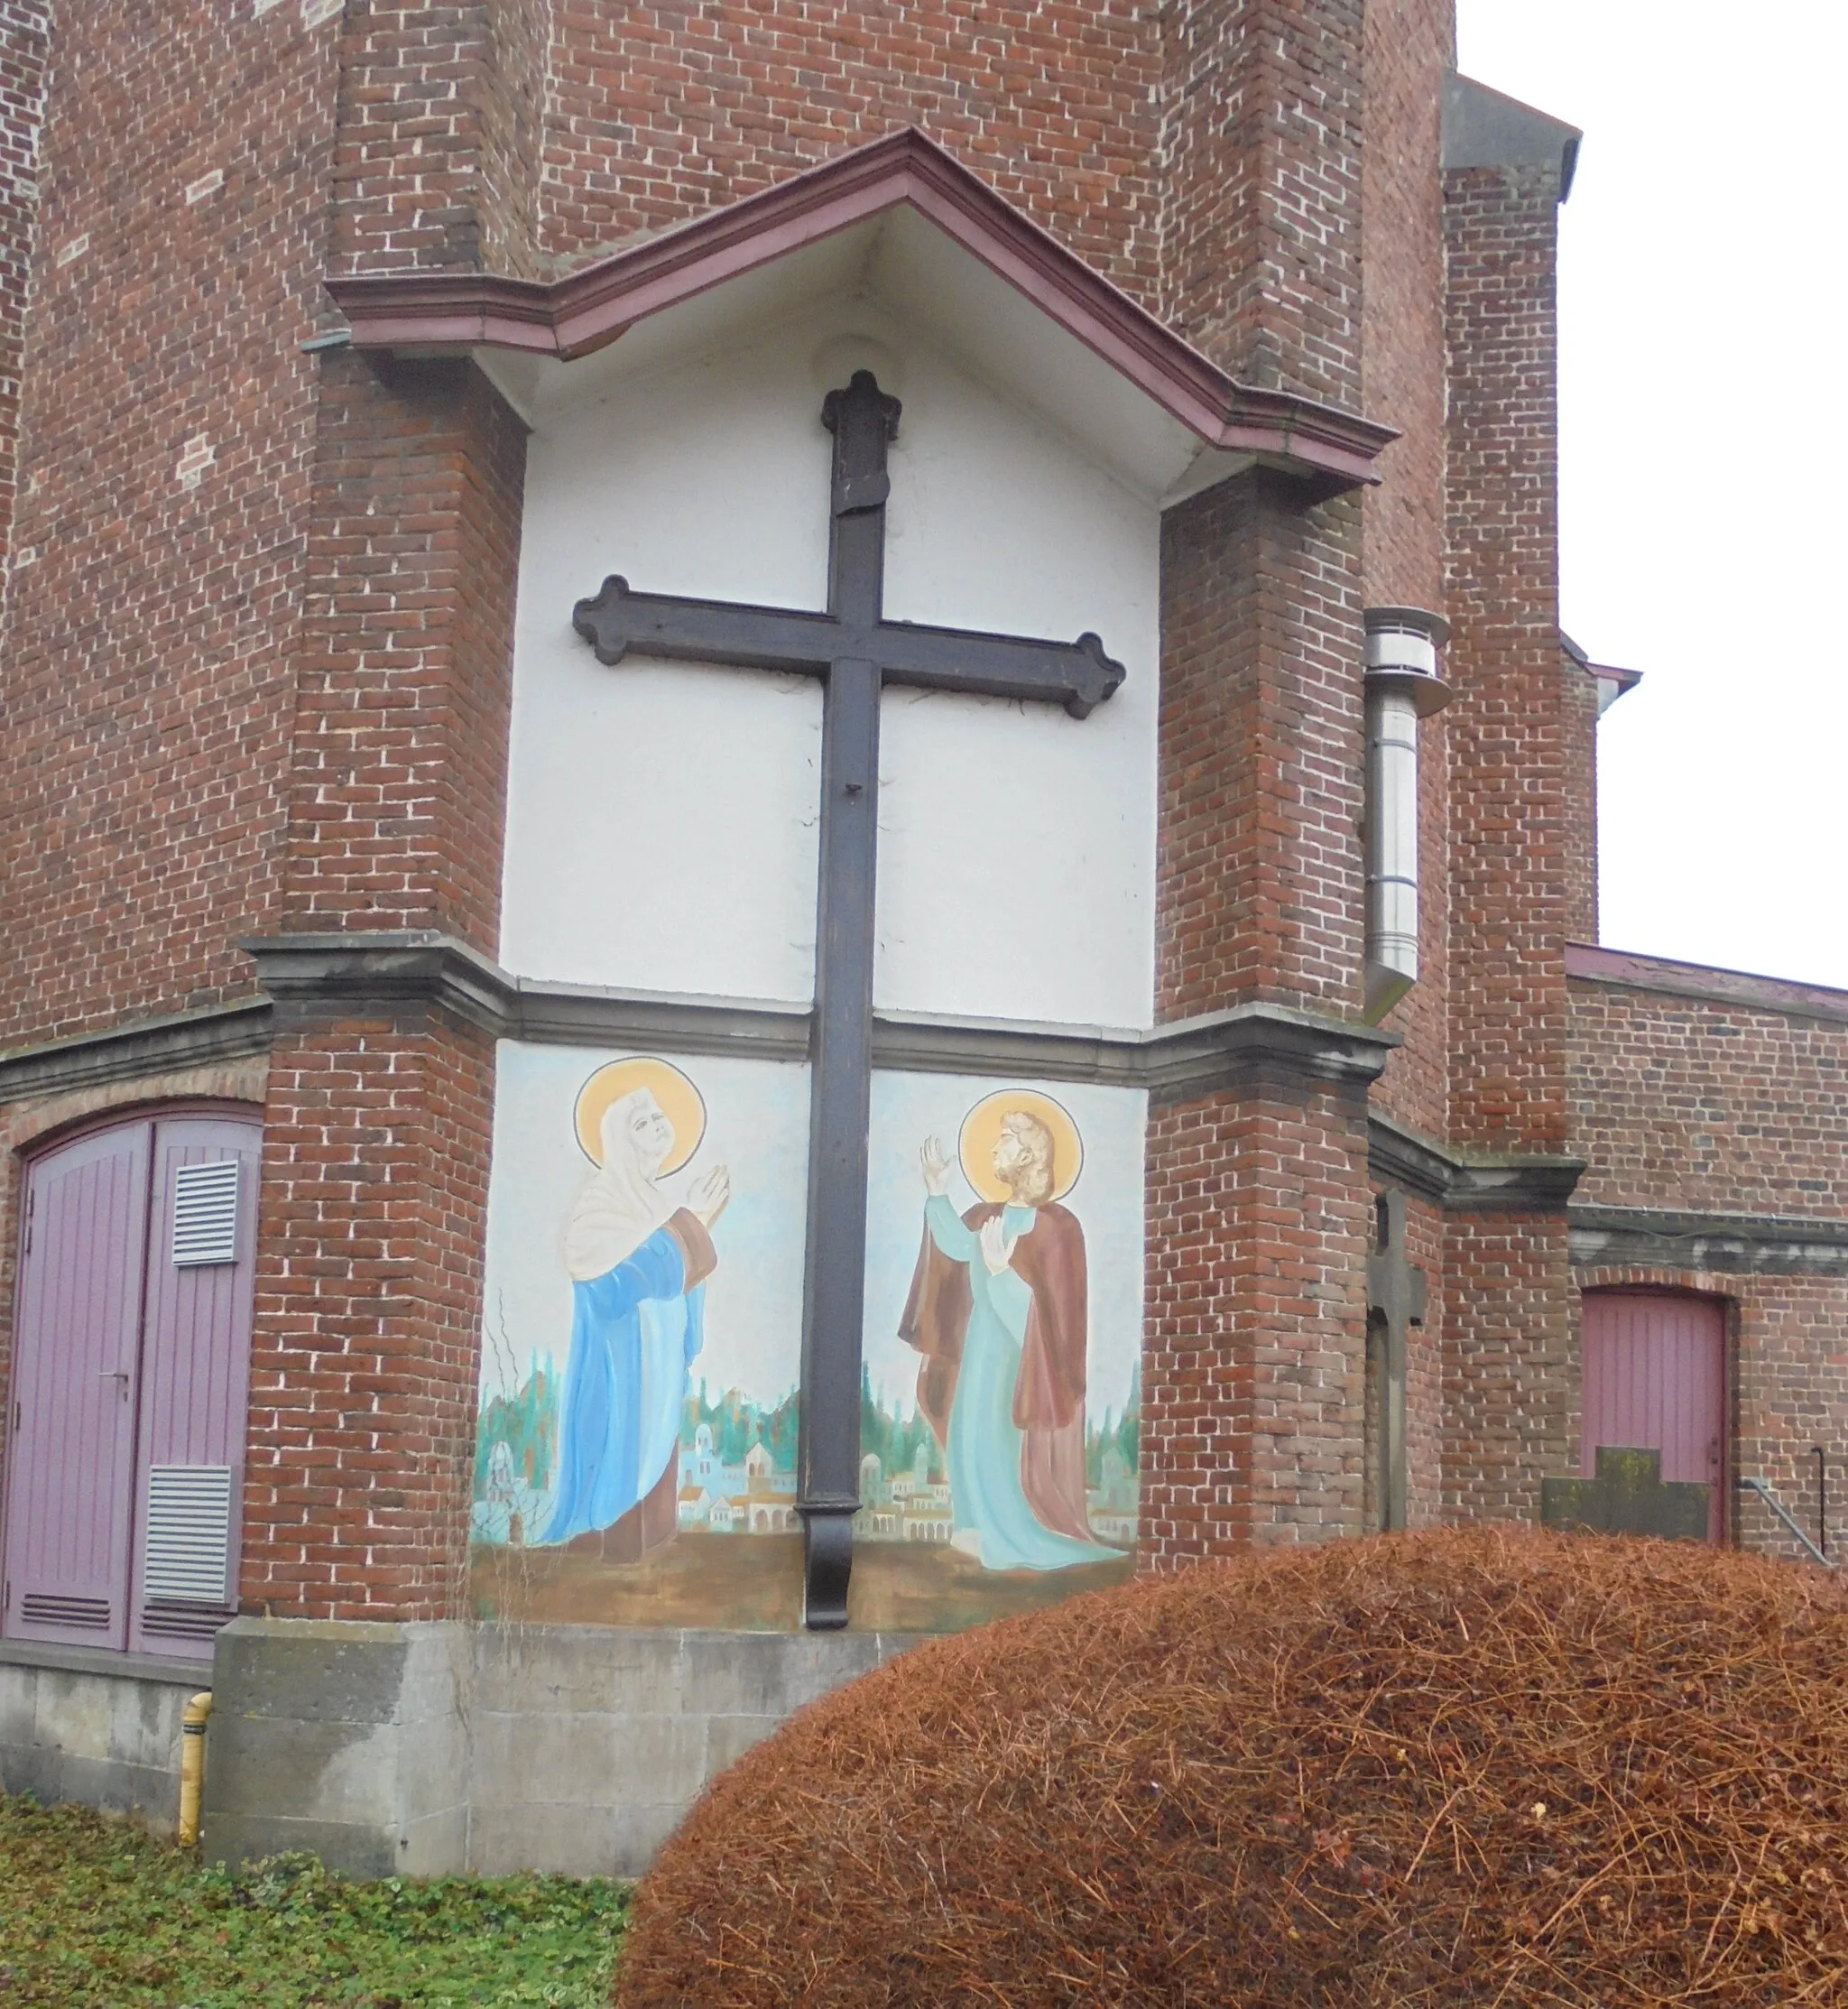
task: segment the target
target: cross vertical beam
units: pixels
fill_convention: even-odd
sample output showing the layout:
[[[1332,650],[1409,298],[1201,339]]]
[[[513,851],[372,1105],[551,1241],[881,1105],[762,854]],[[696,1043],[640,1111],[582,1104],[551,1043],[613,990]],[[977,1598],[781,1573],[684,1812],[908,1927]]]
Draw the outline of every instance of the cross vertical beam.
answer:
[[[876,662],[845,655],[832,662],[825,683],[819,837],[817,989],[812,1051],[811,1125],[800,1406],[799,1511],[804,1525],[805,1623],[816,1630],[845,1626],[860,1450],[859,1391],[863,1339],[882,671]],[[887,445],[896,431],[901,407],[860,372],[846,389],[828,393],[822,418],[833,436],[828,612],[847,633],[874,629],[882,618]]]

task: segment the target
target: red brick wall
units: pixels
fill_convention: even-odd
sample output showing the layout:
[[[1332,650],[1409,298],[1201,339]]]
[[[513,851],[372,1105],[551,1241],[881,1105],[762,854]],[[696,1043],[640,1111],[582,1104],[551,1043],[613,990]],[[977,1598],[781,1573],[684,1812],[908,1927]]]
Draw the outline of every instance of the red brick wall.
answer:
[[[1452,1216],[1445,1253],[1443,1498],[1446,1519],[1537,1520],[1542,1477],[1575,1468],[1579,1413],[1579,1350],[1576,1295],[1570,1286],[1566,1217],[1488,1212]]]
[[[1575,978],[1571,984],[1575,1143],[1590,1162],[1577,1198],[1596,1206],[1848,1222],[1848,995],[1831,1011],[1825,996],[1808,1013]],[[1608,1265],[1578,1273],[1582,1286],[1635,1285],[1699,1290],[1725,1299],[1732,1310],[1735,1470],[1768,1480],[1814,1540],[1818,1486],[1815,1447],[1824,1449],[1835,1504],[1831,1525],[1848,1553],[1848,1280],[1814,1275],[1766,1275]],[[1750,1546],[1795,1555],[1797,1546],[1761,1502],[1746,1495],[1735,1502],[1738,1537]]]
[[[494,1075],[493,1041],[432,1011],[385,1021],[333,1021],[281,1039],[272,1055],[265,1125],[241,1592],[245,1609],[275,1616],[411,1620],[457,1616],[463,1611]]]
[[[22,0],[0,0],[0,606],[4,604],[16,485],[21,375],[36,214],[50,34],[49,7]]]
[[[1149,1237],[1141,1443],[1141,1494],[1139,1560],[1144,1569],[1166,1569],[1242,1547],[1317,1540],[1361,1532],[1366,1255],[1372,1212],[1365,1183],[1365,1106],[1356,1091],[1294,1089],[1278,1083],[1151,1112],[1149,1143]]]
[[[1568,940],[1590,943],[1598,940],[1600,924],[1598,903],[1597,760],[1598,699],[1596,680],[1561,650],[1564,689],[1562,716],[1566,748],[1566,882],[1564,894],[1565,928]]]
[[[1473,169],[1446,174],[1447,333],[1450,364],[1446,593],[1454,631],[1446,666],[1457,695],[1446,716],[1453,769],[1452,1124],[1457,1142],[1498,1149],[1562,1151],[1566,1135],[1565,945],[1576,826],[1573,708],[1557,634],[1556,173],[1550,169]]]
[[[1424,1271],[1428,1305],[1423,1325],[1409,1328],[1407,1337],[1407,1415],[1408,1525],[1414,1528],[1437,1523],[1444,1515],[1444,1444],[1446,1412],[1446,1224],[1441,1207],[1416,1196],[1408,1196],[1406,1213],[1407,1260]]]
[[[465,0],[465,4],[427,7],[408,0],[347,0],[342,23],[333,267],[344,272],[454,267],[524,273],[534,270],[547,39],[541,0]]]
[[[303,30],[298,8],[146,7],[86,0],[59,13],[27,340],[12,572],[5,617],[6,733],[0,736],[0,880],[6,887],[7,926],[0,933],[0,1042],[23,1042],[247,991],[251,967],[232,944],[273,919],[280,892],[292,671],[312,448],[314,364],[297,351],[319,314],[334,79],[334,29]]]
[[[445,928],[492,955],[497,943],[513,624],[524,458],[524,430],[483,376],[467,363],[380,364],[338,351],[325,363],[292,764],[287,927],[310,931],[339,926]]]
[[[393,1023],[329,1023],[278,1043],[266,1109],[244,1588],[246,1603],[271,1615],[421,1619],[459,1612],[466,1566],[494,1076],[493,1041],[434,1012]],[[383,365],[338,351],[325,362],[293,760],[285,926],[296,930],[419,927],[446,930],[493,955],[497,940],[513,611],[523,475],[524,430],[484,377],[465,362]]]
[[[1198,347],[1245,381],[1289,388],[1354,409],[1361,397],[1362,6],[1359,0],[1200,0],[1167,12],[1164,145],[1172,180],[1164,220],[1161,310]]]
[[[1483,167],[1445,173],[1447,382],[1446,610],[1454,625],[1445,668],[1457,695],[1445,716],[1451,780],[1449,1136],[1465,1148],[1562,1155],[1569,1147],[1565,958],[1583,829],[1579,689],[1566,678],[1557,633],[1557,170]],[[1567,1469],[1577,1422],[1578,1336],[1564,1215],[1499,1209],[1452,1216],[1445,1254],[1445,1512],[1455,1518],[1534,1518],[1543,1474]]]
[[[1575,979],[1570,986],[1574,1143],[1590,1162],[1576,1197],[1608,1206],[1848,1220],[1848,994],[1836,1018],[1814,1017]]]
[[[1381,484],[1362,497],[1365,603],[1445,610],[1445,271],[1439,155],[1442,79],[1455,58],[1451,0],[1376,0],[1365,10],[1365,142],[1363,151],[1363,403],[1368,414],[1399,428],[1403,436],[1380,457]],[[1431,1137],[1442,1137],[1446,1126],[1449,900],[1448,727],[1441,713],[1420,725],[1420,981],[1384,1022],[1404,1040],[1374,1091],[1378,1106]]]
[[[1319,1004],[1344,1013],[1357,1004],[1362,941],[1361,767],[1363,734],[1357,507],[1347,500],[1307,509],[1299,484],[1260,471],[1168,511],[1162,538],[1163,643],[1158,878],[1157,1016],[1173,1019],[1252,997]]]
[[[567,264],[735,199],[899,127],[918,125],[1090,263],[1154,306],[1160,287],[1157,153],[1161,60],[1156,11],[1103,0],[1071,0],[999,15],[973,0],[865,6],[781,0],[744,10],[712,0],[672,0],[667,5],[585,5],[555,9],[542,210],[544,249]]]
[[[1442,608],[1445,523],[1444,251],[1439,132],[1443,76],[1455,60],[1452,0],[1373,0],[1365,11],[1365,142],[1363,153],[1363,343],[1362,381],[1365,412],[1400,429],[1403,436],[1379,458],[1381,485],[1365,495],[1363,514],[1368,603]]]
[[[1357,996],[1360,961],[1358,509],[1350,500],[1313,508],[1288,478],[1260,472],[1170,511],[1164,524],[1160,834],[1158,856],[1158,1016],[1169,1020],[1261,998],[1346,1014]],[[1364,1101],[1357,1090],[1310,1089],[1279,1078],[1152,1113],[1148,1147],[1148,1254],[1141,1453],[1141,1566],[1160,1569],[1243,1544],[1317,1539],[1360,1529],[1368,1198]]]

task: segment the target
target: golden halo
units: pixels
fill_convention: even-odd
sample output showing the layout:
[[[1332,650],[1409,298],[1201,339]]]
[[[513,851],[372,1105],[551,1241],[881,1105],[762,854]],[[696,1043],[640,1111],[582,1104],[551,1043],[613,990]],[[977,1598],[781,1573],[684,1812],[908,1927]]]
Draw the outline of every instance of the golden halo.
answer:
[[[701,1093],[680,1069],[659,1057],[640,1056],[603,1065],[585,1082],[577,1097],[574,1120],[579,1145],[593,1163],[602,1163],[601,1125],[606,1111],[620,1097],[642,1088],[650,1088],[673,1127],[675,1141],[656,1177],[666,1177],[685,1166],[699,1145],[707,1117]]]
[[[970,1185],[984,1200],[1006,1202],[1012,1195],[994,1172],[992,1157],[1006,1116],[1017,1112],[1030,1114],[1048,1128],[1053,1140],[1053,1200],[1061,1199],[1075,1187],[1082,1171],[1084,1153],[1080,1132],[1072,1116],[1053,1098],[1037,1091],[1010,1088],[986,1097],[968,1112],[962,1124],[958,1142],[960,1162]]]

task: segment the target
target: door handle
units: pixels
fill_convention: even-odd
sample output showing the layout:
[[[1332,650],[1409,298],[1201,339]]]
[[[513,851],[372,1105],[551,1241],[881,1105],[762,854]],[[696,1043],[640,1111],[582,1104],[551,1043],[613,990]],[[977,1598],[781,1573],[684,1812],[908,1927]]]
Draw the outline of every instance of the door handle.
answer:
[[[115,1379],[121,1384],[119,1393],[125,1400],[131,1377],[129,1370],[97,1370],[97,1378]]]

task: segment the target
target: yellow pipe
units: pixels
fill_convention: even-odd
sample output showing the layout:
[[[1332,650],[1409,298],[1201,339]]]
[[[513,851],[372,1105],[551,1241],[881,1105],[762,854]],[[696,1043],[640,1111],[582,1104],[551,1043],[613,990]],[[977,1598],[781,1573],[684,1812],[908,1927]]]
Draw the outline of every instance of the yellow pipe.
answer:
[[[195,1845],[199,1837],[204,1764],[206,1726],[212,1710],[213,1698],[209,1690],[193,1694],[183,1713],[178,1843],[185,1848]]]

